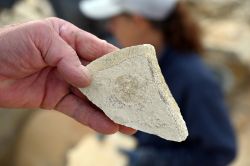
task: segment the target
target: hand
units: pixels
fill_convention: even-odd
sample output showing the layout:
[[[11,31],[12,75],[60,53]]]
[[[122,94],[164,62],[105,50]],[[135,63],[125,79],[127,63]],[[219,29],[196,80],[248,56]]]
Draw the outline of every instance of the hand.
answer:
[[[45,20],[31,22],[19,25],[6,27],[0,30],[0,107],[13,108],[35,108],[52,109],[60,111],[69,116],[101,133],[108,134],[114,133],[120,130],[122,133],[132,134],[134,130],[114,123],[99,110],[90,103],[75,87],[85,87],[89,85],[91,81],[90,75],[86,67],[81,63],[87,63],[105,54],[118,49],[110,44],[109,44],[63,20],[55,18],[50,18]]]

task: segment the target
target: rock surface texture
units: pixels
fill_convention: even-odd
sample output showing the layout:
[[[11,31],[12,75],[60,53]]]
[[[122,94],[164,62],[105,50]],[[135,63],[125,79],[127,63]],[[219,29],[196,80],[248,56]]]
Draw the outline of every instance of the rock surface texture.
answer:
[[[162,75],[158,64],[154,48],[150,45],[141,45],[123,49],[119,51],[108,54],[91,63],[87,67],[91,72],[93,79],[92,84],[88,87],[81,90],[88,98],[91,101],[104,111],[105,114],[115,122],[133,128],[159,136],[165,139],[179,142],[185,140],[188,134],[186,126],[178,107],[168,88]]]

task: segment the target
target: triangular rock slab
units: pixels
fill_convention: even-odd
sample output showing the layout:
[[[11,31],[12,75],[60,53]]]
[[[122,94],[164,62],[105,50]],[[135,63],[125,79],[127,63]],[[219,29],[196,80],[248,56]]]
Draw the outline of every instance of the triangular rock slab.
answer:
[[[91,72],[93,79],[91,85],[85,88],[81,89],[82,93],[86,95],[88,99],[101,109],[102,109],[107,116],[116,123],[152,134],[153,134],[165,139],[180,142],[186,139],[188,132],[184,121],[181,115],[179,108],[171,94],[162,74],[157,60],[155,51],[153,46],[149,45],[139,45],[122,49],[118,51],[110,53],[90,63],[87,67]]]

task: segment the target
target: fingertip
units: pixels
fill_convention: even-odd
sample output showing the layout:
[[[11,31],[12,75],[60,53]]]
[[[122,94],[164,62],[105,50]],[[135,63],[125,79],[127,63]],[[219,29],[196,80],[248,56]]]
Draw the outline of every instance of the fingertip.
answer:
[[[80,57],[83,59],[90,61],[92,61],[99,58],[100,57],[111,52],[117,51],[119,49],[113,45],[109,43],[105,40],[102,40],[95,36],[91,34],[82,33],[86,36],[80,39],[87,39],[85,40],[80,40],[77,45],[77,52],[78,52]]]
[[[96,131],[103,134],[108,135],[113,134],[119,131],[119,125],[115,123],[107,117],[104,114],[104,117],[100,117],[100,120],[96,119],[96,121],[91,121],[93,122],[95,122],[91,124],[90,122],[89,126]]]
[[[119,48],[118,48],[113,45],[109,43],[105,40],[102,40],[103,44],[103,54],[107,54],[111,52],[113,52],[119,50]]]
[[[104,134],[108,135],[117,133],[119,130],[119,125],[114,123],[109,125],[105,128],[106,129],[102,131],[104,132],[100,131],[101,132]]]
[[[92,78],[90,72],[85,66],[81,65],[74,65],[76,66],[69,64],[64,64],[66,65],[59,64],[58,66],[58,70],[59,72],[62,76],[64,80],[73,86],[79,88],[84,88],[90,85],[91,83]]]
[[[119,125],[119,131],[124,134],[128,135],[132,135],[136,133],[138,131],[132,128],[121,125]]]

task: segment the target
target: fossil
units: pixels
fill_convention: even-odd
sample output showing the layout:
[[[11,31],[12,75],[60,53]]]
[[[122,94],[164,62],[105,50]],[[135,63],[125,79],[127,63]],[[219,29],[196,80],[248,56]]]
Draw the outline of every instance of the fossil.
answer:
[[[90,63],[87,67],[90,71],[93,79],[90,86],[81,89],[81,92],[86,95],[88,99],[101,109],[102,109],[107,116],[116,123],[152,134],[153,134],[165,139],[180,142],[186,139],[188,133],[186,125],[183,119],[178,106],[171,94],[162,74],[158,64],[155,51],[153,46],[146,44],[147,45],[142,45],[125,48],[115,52],[110,53]]]

